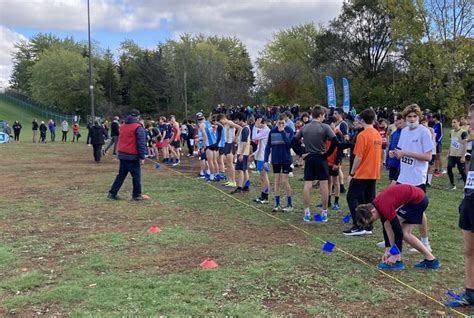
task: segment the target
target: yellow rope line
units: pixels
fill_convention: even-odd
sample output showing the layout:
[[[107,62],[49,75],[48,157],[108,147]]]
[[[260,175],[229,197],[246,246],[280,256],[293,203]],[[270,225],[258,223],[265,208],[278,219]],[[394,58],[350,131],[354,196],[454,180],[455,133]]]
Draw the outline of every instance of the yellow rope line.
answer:
[[[440,305],[445,308],[447,308],[459,315],[459,316],[469,318],[469,316],[455,309],[447,307],[441,302],[438,300],[420,290],[406,283],[384,271],[381,270],[373,266],[362,259],[354,255],[347,251],[336,246],[335,249],[340,252],[346,255],[363,264],[368,266],[372,269],[376,269],[379,273],[408,288]],[[216,187],[213,184],[206,182],[207,185],[223,194],[227,197],[232,199],[248,207],[275,219],[311,237],[313,237],[320,241],[320,242],[325,243],[326,241],[315,235],[287,221],[267,212],[245,202]],[[169,170],[174,172],[188,179],[195,181],[195,179],[190,177],[183,173],[179,171],[170,168],[165,165],[164,166]],[[155,163],[159,162],[149,159],[147,159]]]

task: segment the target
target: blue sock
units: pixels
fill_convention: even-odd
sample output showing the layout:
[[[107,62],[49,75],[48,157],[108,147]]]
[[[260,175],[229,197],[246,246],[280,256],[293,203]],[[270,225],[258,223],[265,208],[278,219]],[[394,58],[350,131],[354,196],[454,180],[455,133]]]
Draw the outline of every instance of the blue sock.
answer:
[[[269,189],[267,188],[266,188],[262,191],[267,194],[269,193]]]
[[[275,206],[280,206],[280,196],[275,196]]]
[[[290,207],[291,206],[292,208],[292,197],[291,196],[287,196],[287,206]]]
[[[251,180],[247,180],[244,185],[244,187],[249,188],[251,184],[250,181]]]

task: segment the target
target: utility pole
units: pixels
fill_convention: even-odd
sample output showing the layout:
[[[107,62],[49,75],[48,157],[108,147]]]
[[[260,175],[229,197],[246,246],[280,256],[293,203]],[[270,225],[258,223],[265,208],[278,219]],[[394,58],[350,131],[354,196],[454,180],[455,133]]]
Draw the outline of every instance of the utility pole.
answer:
[[[187,120],[188,116],[188,112],[187,97],[187,73],[188,72],[184,71],[184,95],[185,113],[185,117]]]
[[[94,94],[93,90],[94,88],[93,84],[92,63],[91,43],[90,20],[90,5],[89,0],[87,0],[88,23],[88,41],[89,69],[89,89],[91,108],[92,122],[96,121],[95,120]]]

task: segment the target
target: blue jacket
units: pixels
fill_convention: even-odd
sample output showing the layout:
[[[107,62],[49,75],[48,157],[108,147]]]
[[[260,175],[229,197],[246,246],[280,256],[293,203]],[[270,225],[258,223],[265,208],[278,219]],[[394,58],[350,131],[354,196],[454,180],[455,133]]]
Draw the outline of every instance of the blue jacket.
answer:
[[[271,152],[271,160],[272,164],[292,164],[291,149],[291,142],[294,138],[294,134],[291,128],[287,126],[282,132],[279,132],[277,126],[270,131],[267,144],[265,150],[264,161],[268,162],[270,154]]]
[[[391,135],[390,140],[389,148],[388,149],[389,151],[393,150],[397,147],[401,133],[402,130],[403,129],[399,128]],[[387,160],[387,166],[390,167],[395,168],[399,168],[400,166],[400,159],[395,158],[397,157],[391,158],[388,155]]]
[[[147,142],[147,135],[145,129],[141,126],[136,129],[136,139],[138,151],[138,155],[135,155],[118,152],[118,159],[121,160],[144,160],[147,153],[146,140]],[[138,122],[138,118],[133,116],[128,116],[125,120],[125,121],[124,125],[132,123],[136,123]]]

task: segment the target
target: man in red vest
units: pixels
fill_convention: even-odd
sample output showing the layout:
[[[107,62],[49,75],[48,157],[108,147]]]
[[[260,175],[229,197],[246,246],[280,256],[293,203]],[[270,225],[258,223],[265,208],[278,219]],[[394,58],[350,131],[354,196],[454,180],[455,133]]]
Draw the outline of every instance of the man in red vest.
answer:
[[[120,165],[119,172],[108,194],[108,198],[114,200],[119,200],[117,194],[129,172],[132,176],[133,187],[132,200],[138,201],[151,199],[146,195],[142,195],[141,188],[141,167],[144,163],[145,157],[147,153],[146,142],[146,133],[144,128],[139,121],[139,111],[135,109],[132,109],[125,120],[124,124],[120,126],[118,144],[118,158],[120,161]]]

